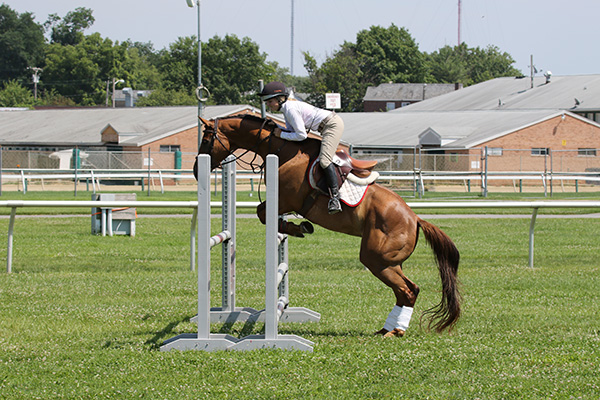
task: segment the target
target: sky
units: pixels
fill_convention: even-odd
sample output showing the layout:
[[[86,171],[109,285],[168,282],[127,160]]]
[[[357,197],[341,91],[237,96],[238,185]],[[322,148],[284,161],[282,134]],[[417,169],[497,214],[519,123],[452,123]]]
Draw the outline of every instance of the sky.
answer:
[[[419,46],[420,51],[431,53],[446,45],[456,46],[459,35],[458,0],[200,0],[200,35],[203,42],[216,35],[220,37],[233,34],[241,38],[248,37],[259,46],[260,51],[267,54],[267,61],[275,61],[299,76],[308,75],[303,66],[303,52],[309,52],[320,64],[346,41],[355,43],[357,33],[373,26],[388,27],[392,24],[406,28]],[[600,0],[461,0],[460,39],[470,47],[485,47],[492,45],[511,55],[516,63],[512,65],[526,75],[530,74],[531,56],[539,75],[550,70],[555,75],[600,74],[600,53],[598,49]],[[103,37],[120,42],[128,40],[153,43],[156,50],[167,47],[179,37],[198,35],[198,7],[189,8],[185,0],[148,0],[144,1],[122,0],[0,0],[19,13],[32,12],[38,23],[44,23],[50,13],[62,16],[78,7],[92,8],[96,23],[84,33],[99,32]],[[294,6],[293,53],[292,57],[292,2]]]

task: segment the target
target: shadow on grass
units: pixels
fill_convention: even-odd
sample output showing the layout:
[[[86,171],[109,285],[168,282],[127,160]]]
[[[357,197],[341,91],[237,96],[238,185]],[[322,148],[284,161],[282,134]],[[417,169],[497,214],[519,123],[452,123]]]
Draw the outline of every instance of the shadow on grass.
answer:
[[[180,324],[188,322],[193,317],[189,316],[185,316],[179,321],[170,322],[165,328],[158,332],[150,339],[145,342],[145,345],[150,345],[152,349],[159,349],[164,341],[172,336],[175,336],[174,329]]]
[[[308,323],[300,323],[282,324],[278,326],[278,334],[283,335],[292,335],[336,338],[351,337],[356,338],[360,337],[365,338],[380,338],[382,337],[374,334],[375,330],[372,332],[361,331],[350,329],[346,331],[327,328],[320,326],[318,322],[310,322]],[[260,335],[265,334],[265,327],[264,322],[256,320],[259,317],[246,320],[240,328],[241,322],[232,321],[223,323],[216,333],[229,335],[240,338],[252,335]],[[163,329],[155,333],[153,337],[144,343],[154,350],[160,348],[164,341],[177,335],[176,328],[179,324],[188,322],[193,317],[187,316],[180,320],[171,322]],[[111,347],[112,343],[107,342],[104,347]]]

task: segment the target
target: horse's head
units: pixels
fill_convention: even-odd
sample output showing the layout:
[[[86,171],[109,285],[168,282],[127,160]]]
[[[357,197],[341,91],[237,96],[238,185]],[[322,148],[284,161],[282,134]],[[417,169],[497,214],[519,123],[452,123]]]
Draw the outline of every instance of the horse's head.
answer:
[[[210,120],[200,119],[204,127],[204,132],[199,152],[199,154],[207,154],[211,156],[211,169],[218,167],[225,158],[232,154],[238,149],[245,149],[246,153],[251,152],[264,158],[271,149],[271,140],[275,137],[271,134],[277,128],[277,124],[273,120],[264,119],[248,114],[244,114]],[[252,167],[252,160],[249,165]],[[196,175],[196,170],[194,167],[194,172]]]
[[[219,166],[222,161],[235,150],[229,142],[229,138],[221,133],[219,129],[219,120],[211,120],[211,121],[200,118],[201,121],[204,126],[204,131],[203,136],[199,150],[199,154],[207,154],[211,156],[211,169],[214,169]]]

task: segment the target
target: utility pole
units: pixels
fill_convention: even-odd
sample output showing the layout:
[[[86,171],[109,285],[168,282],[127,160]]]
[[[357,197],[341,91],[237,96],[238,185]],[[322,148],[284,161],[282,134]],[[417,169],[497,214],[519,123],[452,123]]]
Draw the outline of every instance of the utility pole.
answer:
[[[458,46],[462,45],[461,44],[461,2],[462,4],[461,0],[458,0]]]
[[[37,85],[39,82],[39,75],[43,70],[42,68],[36,67],[29,67],[33,72],[32,78],[34,86],[34,100],[37,100]]]
[[[530,55],[530,72],[531,84],[531,88],[535,87],[534,86],[534,75],[537,70],[534,65],[533,62],[533,55]]]
[[[115,88],[116,84],[122,83],[126,82],[124,80],[115,78],[112,78],[112,108],[115,108],[116,99],[115,98]]]
[[[195,4],[197,8],[197,29],[198,63],[198,72],[197,83],[198,85],[195,92],[198,102],[198,117],[197,140],[198,149],[200,148],[203,135],[203,125],[200,119],[203,115],[204,101],[205,103],[210,95],[209,91],[202,83],[202,61],[201,63],[202,55],[201,32],[201,0],[186,0],[188,7],[193,8]]]
[[[294,0],[291,0],[291,35],[290,56],[291,58],[290,63],[290,73],[293,77],[294,73]]]

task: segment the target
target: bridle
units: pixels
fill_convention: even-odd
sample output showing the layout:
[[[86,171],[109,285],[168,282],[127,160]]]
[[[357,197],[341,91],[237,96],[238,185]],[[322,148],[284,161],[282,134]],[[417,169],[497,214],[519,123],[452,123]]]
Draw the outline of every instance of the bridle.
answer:
[[[223,143],[218,134],[219,130],[218,129],[219,118],[215,118],[213,127],[205,131],[211,134],[209,139],[207,139],[205,134],[202,140],[203,144],[208,142],[208,149],[207,154],[212,155],[214,148],[215,142],[215,138],[228,154],[225,159],[231,155],[233,155],[233,159],[226,161],[222,161],[219,166],[222,166],[232,162],[235,162],[249,166],[254,173],[263,172],[266,161],[264,159],[261,165],[255,165],[255,162],[258,156],[257,152],[260,146],[266,141],[268,141],[268,153],[271,154],[271,141],[274,134],[274,126],[270,131],[268,136],[261,138],[262,131],[266,129],[265,127],[270,120],[264,118],[257,134],[257,142],[250,148],[238,155],[234,155],[234,151]],[[250,162],[243,160],[242,157],[251,152],[255,154]],[[283,144],[279,148],[275,150],[274,154],[278,154],[287,142],[283,140]],[[236,118],[235,116],[225,118]],[[236,117],[240,119],[244,117]]]

